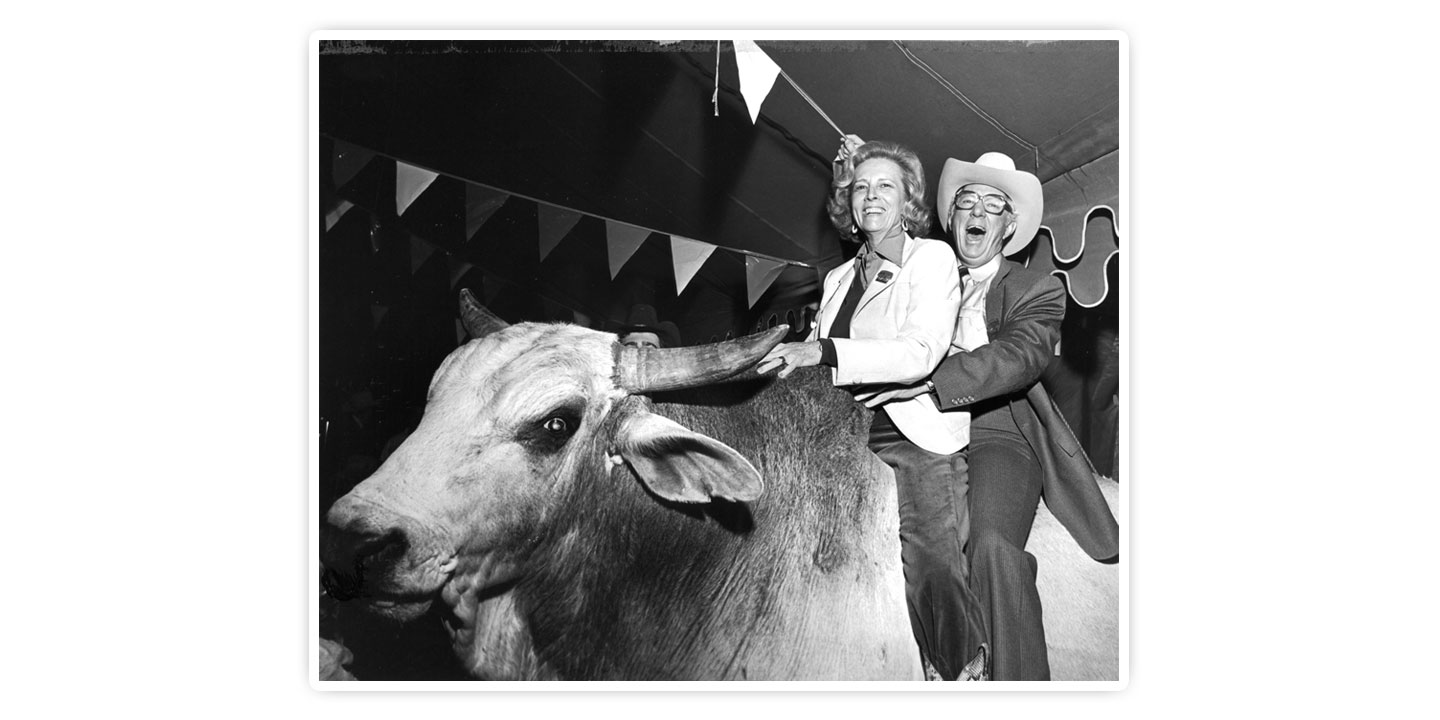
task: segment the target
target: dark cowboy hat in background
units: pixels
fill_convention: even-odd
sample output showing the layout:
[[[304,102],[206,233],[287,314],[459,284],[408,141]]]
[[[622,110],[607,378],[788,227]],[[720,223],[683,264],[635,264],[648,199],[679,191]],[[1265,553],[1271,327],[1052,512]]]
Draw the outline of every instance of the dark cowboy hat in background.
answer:
[[[664,347],[675,347],[681,344],[678,328],[672,321],[659,321],[656,311],[653,307],[647,304],[636,304],[631,307],[625,323],[617,332],[622,338],[629,333],[638,332],[647,332],[656,334]]]

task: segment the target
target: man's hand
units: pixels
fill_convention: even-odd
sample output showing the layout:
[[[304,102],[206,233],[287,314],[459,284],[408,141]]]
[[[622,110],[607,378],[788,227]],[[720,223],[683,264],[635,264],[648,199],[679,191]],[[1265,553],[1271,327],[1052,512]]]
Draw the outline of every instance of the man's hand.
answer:
[[[779,367],[778,378],[787,378],[796,368],[816,365],[820,363],[822,352],[820,343],[816,341],[795,343],[783,343],[775,347],[761,360],[756,369],[758,374],[765,374]]]
[[[870,408],[875,408],[893,401],[910,399],[926,393],[928,389],[925,382],[914,385],[902,386],[886,385],[877,390],[869,390],[855,393],[855,398]]]

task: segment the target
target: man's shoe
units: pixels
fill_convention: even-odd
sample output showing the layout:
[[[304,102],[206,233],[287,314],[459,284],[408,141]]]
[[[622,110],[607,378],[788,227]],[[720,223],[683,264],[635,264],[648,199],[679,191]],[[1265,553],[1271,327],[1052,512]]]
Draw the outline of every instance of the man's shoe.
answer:
[[[990,681],[989,654],[987,644],[981,644],[977,654],[962,670],[956,681]]]

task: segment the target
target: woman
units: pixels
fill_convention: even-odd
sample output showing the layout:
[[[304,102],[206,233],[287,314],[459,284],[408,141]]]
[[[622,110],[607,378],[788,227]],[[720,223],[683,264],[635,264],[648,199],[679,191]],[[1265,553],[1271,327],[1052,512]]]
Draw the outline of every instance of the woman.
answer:
[[[831,271],[825,279],[818,318],[807,342],[779,344],[756,368],[763,374],[777,369],[783,378],[799,367],[825,365],[832,368],[836,386],[923,382],[945,356],[953,336],[960,295],[955,255],[945,242],[922,238],[930,229],[923,170],[917,156],[905,147],[889,142],[866,142],[849,135],[839,153],[827,210],[835,227],[862,244],[854,258]],[[983,669],[984,629],[967,585],[963,546],[968,533],[966,508],[965,423],[941,414],[928,394],[881,405],[876,410],[870,433],[870,448],[895,471],[899,501],[902,556],[910,621],[923,654],[943,679],[967,676],[966,663],[980,655],[970,673]]]
[[[1038,230],[1043,211],[1042,187],[1034,174],[1016,170],[1012,159],[1000,153],[987,153],[972,164],[949,158],[939,178],[937,198],[942,224],[953,235],[964,274],[961,307],[951,354],[937,367],[926,392],[912,386],[861,396],[868,403],[893,402],[906,397],[932,397],[947,415],[968,417],[971,444],[968,450],[970,533],[967,549],[971,584],[980,602],[993,653],[993,680],[1046,680],[1050,678],[1034,558],[1025,549],[1040,497],[1087,553],[1100,561],[1113,561],[1118,554],[1118,526],[1096,482],[1094,470],[1038,380],[1053,354],[1065,310],[1065,292],[1058,278],[1004,258],[1026,247]]]

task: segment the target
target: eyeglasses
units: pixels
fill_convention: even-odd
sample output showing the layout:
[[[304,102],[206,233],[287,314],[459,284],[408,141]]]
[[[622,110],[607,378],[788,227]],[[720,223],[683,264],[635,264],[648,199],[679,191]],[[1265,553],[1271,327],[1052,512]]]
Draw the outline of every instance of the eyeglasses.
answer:
[[[982,204],[986,213],[993,215],[999,215],[1011,209],[1008,199],[998,195],[980,195],[974,192],[959,192],[955,197],[955,211],[970,211],[978,204]]]

